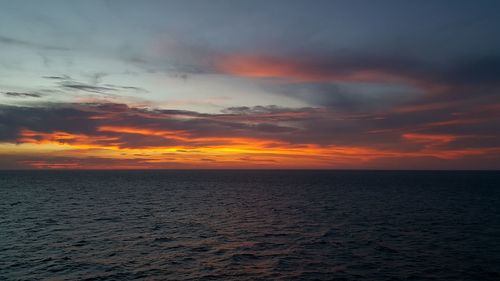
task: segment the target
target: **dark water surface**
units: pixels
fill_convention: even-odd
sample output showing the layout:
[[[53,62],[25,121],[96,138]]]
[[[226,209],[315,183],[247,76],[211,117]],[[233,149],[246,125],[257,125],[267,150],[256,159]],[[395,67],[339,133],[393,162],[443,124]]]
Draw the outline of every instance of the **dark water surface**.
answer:
[[[500,280],[500,172],[378,172],[356,171],[91,171],[29,171],[7,172],[0,172],[0,280],[129,280],[134,279],[157,280]]]

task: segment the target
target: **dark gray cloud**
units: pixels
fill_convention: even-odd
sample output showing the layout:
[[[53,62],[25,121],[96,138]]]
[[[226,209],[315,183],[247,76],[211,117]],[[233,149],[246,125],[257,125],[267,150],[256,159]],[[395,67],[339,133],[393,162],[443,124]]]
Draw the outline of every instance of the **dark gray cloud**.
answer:
[[[293,128],[265,122],[257,123],[247,123],[244,116],[239,120],[225,120],[226,114],[199,114],[189,111],[165,110],[151,110],[136,108],[131,108],[123,104],[107,103],[103,104],[48,104],[44,106],[31,107],[1,106],[0,111],[0,140],[14,142],[19,138],[22,129],[26,129],[46,133],[59,131],[74,134],[81,134],[98,136],[102,134],[98,128],[102,126],[130,127],[153,130],[186,132],[196,137],[242,136],[251,137],[264,137],[271,134],[294,131]],[[116,133],[112,132],[111,135],[120,135],[122,146],[127,147],[135,145],[140,146],[147,146],[153,143],[159,144],[160,139],[154,136],[139,136],[131,137],[129,133]],[[164,145],[170,144],[164,141]]]
[[[115,93],[117,94],[121,91],[132,91],[140,93],[148,93],[149,91],[143,88],[139,87],[129,86],[110,84],[102,84],[102,78],[108,75],[104,73],[96,73],[89,76],[92,83],[85,83],[74,79],[68,75],[61,75],[41,76],[43,78],[54,81],[58,87],[63,89],[63,90],[91,92],[91,93],[106,94]]]
[[[113,88],[117,90],[131,90],[140,93],[149,93],[149,91],[145,89],[140,87],[130,86],[123,86],[111,84],[104,84],[103,86],[110,88]]]
[[[99,86],[88,84],[77,82],[71,82],[65,81],[60,83],[60,86],[65,89],[73,90],[77,90],[96,93],[107,93],[111,91],[116,91],[116,89],[115,88]]]
[[[489,84],[500,85],[500,54],[492,55],[473,58],[462,59],[458,62],[454,63],[442,76],[442,80],[452,85],[461,84],[476,85]]]
[[[42,97],[42,95],[37,93],[33,93],[15,92],[4,92],[3,94],[6,96],[11,97],[28,98],[38,98]]]
[[[19,136],[21,129],[27,129],[42,132],[49,132],[60,131],[76,133],[89,134],[95,132],[96,122],[91,119],[92,113],[84,111],[72,106],[61,104],[56,105],[52,105],[33,107],[14,106],[0,105],[0,140],[14,142]]]
[[[500,131],[495,125],[500,118],[499,114],[493,115],[479,111],[460,116],[453,115],[456,109],[427,111],[423,116],[420,112],[402,112],[363,114],[355,114],[310,108],[287,108],[272,106],[266,106],[251,108],[231,108],[220,114],[205,114],[189,111],[167,110],[152,110],[129,107],[123,104],[107,103],[103,104],[48,104],[43,107],[24,107],[4,106],[0,107],[1,140],[15,142],[22,128],[47,133],[58,131],[94,136],[107,135],[119,135],[122,146],[160,145],[162,140],[156,136],[133,136],[127,132],[112,132],[104,133],[98,130],[100,126],[127,127],[160,131],[185,132],[194,137],[244,137],[281,140],[289,143],[302,144],[335,145],[355,145],[359,146],[403,148],[402,135],[407,134],[436,135],[450,135],[457,136],[457,140],[472,139],[486,147],[496,147],[494,140],[500,136]],[[408,146],[417,148],[423,146],[417,142]],[[170,145],[180,140],[172,140],[163,144]],[[467,148],[464,142],[462,148]]]
[[[294,83],[292,84],[284,84],[274,87],[277,92],[288,97],[294,98],[315,106],[330,108],[344,112],[371,112],[387,110],[398,105],[414,101],[424,94],[418,89],[404,85],[392,84],[370,83]]]
[[[44,76],[41,78],[56,80],[69,80],[72,78],[66,75],[62,75],[64,76]]]

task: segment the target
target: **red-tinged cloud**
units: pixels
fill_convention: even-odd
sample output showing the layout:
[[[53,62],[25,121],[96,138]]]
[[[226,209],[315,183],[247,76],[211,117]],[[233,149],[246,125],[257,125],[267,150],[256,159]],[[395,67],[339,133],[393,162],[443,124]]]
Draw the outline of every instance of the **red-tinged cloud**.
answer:
[[[496,56],[472,58],[444,64],[433,63],[408,57],[356,55],[352,54],[340,56],[330,55],[313,55],[279,56],[235,54],[231,55],[219,56],[213,64],[215,71],[229,75],[256,78],[272,78],[294,84],[284,92],[291,92],[293,97],[294,88],[298,85],[305,84],[313,85],[316,89],[318,84],[331,85],[337,83],[379,83],[391,85],[407,85],[419,90],[426,96],[425,104],[402,108],[401,110],[415,110],[436,107],[440,104],[450,102],[454,99],[461,99],[482,96],[490,96],[500,91],[500,57]],[[340,93],[331,90],[330,98],[326,98],[327,105],[333,100],[338,99],[338,95],[345,99],[345,96]],[[317,93],[310,91],[310,95],[299,96],[305,101],[315,101]],[[400,95],[408,95],[411,93],[400,93]],[[386,102],[391,103],[390,98]]]
[[[402,135],[403,138],[412,141],[425,143],[438,144],[448,143],[453,141],[460,137],[452,135],[445,135],[427,134],[411,133],[407,133]]]
[[[310,61],[301,61],[300,58],[296,59],[275,57],[235,55],[225,57],[216,63],[216,69],[227,74],[239,76],[259,78],[282,78],[289,79],[295,82],[334,82],[338,81],[361,82],[407,82],[413,80],[412,77],[407,76],[403,73],[399,73],[396,68],[392,69],[381,65],[371,64],[365,65],[361,64],[356,66],[354,62],[350,65],[343,61],[320,62]]]
[[[482,119],[489,109],[470,112],[460,118],[474,118],[475,122],[459,122],[449,118],[447,113],[434,112],[423,118],[416,112],[373,114],[352,114],[317,108],[286,108],[271,106],[230,108],[219,114],[208,114],[189,111],[167,110],[156,110],[129,107],[124,104],[53,104],[40,107],[24,107],[2,106],[0,112],[0,153],[4,159],[1,167],[75,169],[88,169],[115,168],[126,169],[149,168],[383,168],[425,168],[422,163],[437,168],[446,168],[450,166],[461,168],[500,168],[500,133],[494,130],[489,120]]]

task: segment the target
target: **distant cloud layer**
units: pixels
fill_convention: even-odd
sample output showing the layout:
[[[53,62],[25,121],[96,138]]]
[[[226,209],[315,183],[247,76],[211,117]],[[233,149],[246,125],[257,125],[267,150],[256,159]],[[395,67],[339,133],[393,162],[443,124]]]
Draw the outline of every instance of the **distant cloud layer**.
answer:
[[[363,114],[336,113],[332,110],[316,108],[283,108],[278,106],[229,108],[218,114],[204,114],[190,111],[168,110],[152,110],[129,107],[123,104],[48,104],[42,107],[26,107],[4,106],[0,108],[0,142],[18,144],[18,150],[27,145],[35,145],[65,151],[78,159],[83,154],[98,157],[105,155],[117,161],[140,156],[142,163],[149,167],[168,167],[171,159],[198,167],[204,167],[205,159],[211,159],[222,166],[265,167],[277,165],[285,167],[374,167],[397,168],[402,164],[414,168],[441,167],[480,168],[494,166],[500,154],[498,129],[493,125],[500,120],[499,105],[485,106],[466,115],[460,115],[450,119],[447,114],[439,111],[426,111],[427,118],[415,117],[416,112]],[[6,157],[16,159],[24,156],[9,152]],[[47,166],[58,162],[51,157],[47,160]],[[476,161],[472,165],[463,159]],[[248,159],[240,163],[237,159]]]

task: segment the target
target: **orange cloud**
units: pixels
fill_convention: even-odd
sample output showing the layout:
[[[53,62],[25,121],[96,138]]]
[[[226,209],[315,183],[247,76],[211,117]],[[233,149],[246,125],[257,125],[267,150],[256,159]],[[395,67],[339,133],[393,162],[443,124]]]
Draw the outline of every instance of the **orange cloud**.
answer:
[[[82,107],[82,112],[65,118],[70,122],[84,125],[72,127],[60,124],[58,119],[50,119],[42,126],[25,121],[20,123],[0,145],[0,165],[10,165],[8,159],[24,167],[62,169],[216,168],[355,168],[366,167],[374,163],[402,163],[401,168],[413,161],[452,161],[466,164],[469,157],[491,161],[500,155],[500,149],[495,145],[496,136],[471,130],[462,130],[451,126],[488,122],[482,111],[464,115],[447,114],[433,121],[411,126],[397,127],[386,121],[373,121],[374,126],[361,126],[353,131],[342,131],[343,125],[356,126],[367,120],[364,115],[340,119],[332,112],[313,110],[306,108],[292,110],[275,107],[231,107],[222,114],[203,114],[173,110],[157,111],[122,108],[112,105],[99,105]],[[194,117],[190,119],[179,119],[171,115]],[[340,126],[331,126],[327,121],[335,122]],[[105,119],[90,117],[108,115]],[[365,136],[371,137],[360,141]],[[489,107],[483,110],[494,110]]]
[[[416,142],[431,143],[440,143],[438,144],[447,143],[455,140],[459,137],[456,136],[439,134],[441,135],[435,134],[427,134],[411,133],[407,133],[402,135],[403,138],[412,141]]]
[[[174,138],[180,142],[174,145],[162,145],[150,147],[121,147],[115,135],[104,135],[94,136],[61,132],[46,133],[29,130],[22,130],[18,152],[11,150],[10,156],[23,155],[22,147],[26,145],[39,146],[39,151],[45,151],[44,147],[51,148],[45,153],[38,153],[36,157],[55,158],[54,160],[24,160],[19,162],[32,168],[53,169],[124,169],[155,168],[333,168],[359,167],[381,159],[393,159],[397,161],[422,157],[430,157],[440,159],[454,159],[470,156],[492,153],[500,153],[500,148],[454,149],[450,150],[434,148],[438,144],[450,143],[461,136],[409,133],[403,134],[402,138],[412,142],[425,144],[423,149],[415,151],[391,150],[357,146],[322,145],[312,144],[295,144],[269,139],[226,137],[196,137],[185,131],[156,130],[130,127],[103,126],[98,128],[99,133],[140,135],[144,137],[159,136],[167,139]],[[63,157],[64,161],[56,160]],[[4,150],[0,144],[0,151]]]
[[[445,121],[433,122],[426,124],[425,123],[425,127],[441,127],[445,126],[464,125],[481,123],[487,121],[487,120],[476,118],[474,119],[461,119],[449,120]]]
[[[28,161],[19,161],[22,163],[36,169],[75,169],[82,168],[82,165],[79,163],[61,163],[46,161],[32,161],[26,160]]]
[[[272,140],[265,140],[253,138],[233,137],[197,137],[185,131],[176,131],[158,130],[129,127],[107,126],[98,127],[98,131],[105,132],[110,132],[142,135],[147,136],[158,136],[167,139],[172,139],[182,141],[182,145],[186,147],[192,147],[200,146],[200,142],[204,146],[230,146],[237,145],[244,146],[250,144],[253,146],[258,146],[263,147],[282,144],[281,142]]]
[[[186,140],[188,134],[184,131],[175,131],[157,130],[142,128],[127,127],[109,126],[100,126],[97,130],[101,132],[113,132],[118,133],[135,134],[151,136],[159,136],[172,139],[182,140]]]
[[[411,82],[416,83],[415,79],[401,75],[403,74],[373,68],[337,69],[324,69],[320,67],[314,67],[298,60],[294,61],[295,60],[273,57],[256,56],[246,55],[236,55],[223,58],[216,63],[216,68],[220,71],[227,74],[245,77],[266,78],[285,78],[290,79],[296,82],[326,82],[337,81],[360,82]]]
[[[76,145],[87,148],[100,147],[99,143],[106,143],[106,147],[116,146],[120,143],[116,142],[119,140],[117,137],[107,136],[91,136],[83,134],[75,134],[64,132],[59,131],[48,133],[32,131],[33,130],[22,129],[19,136],[18,142],[23,143],[46,144],[57,144]]]

